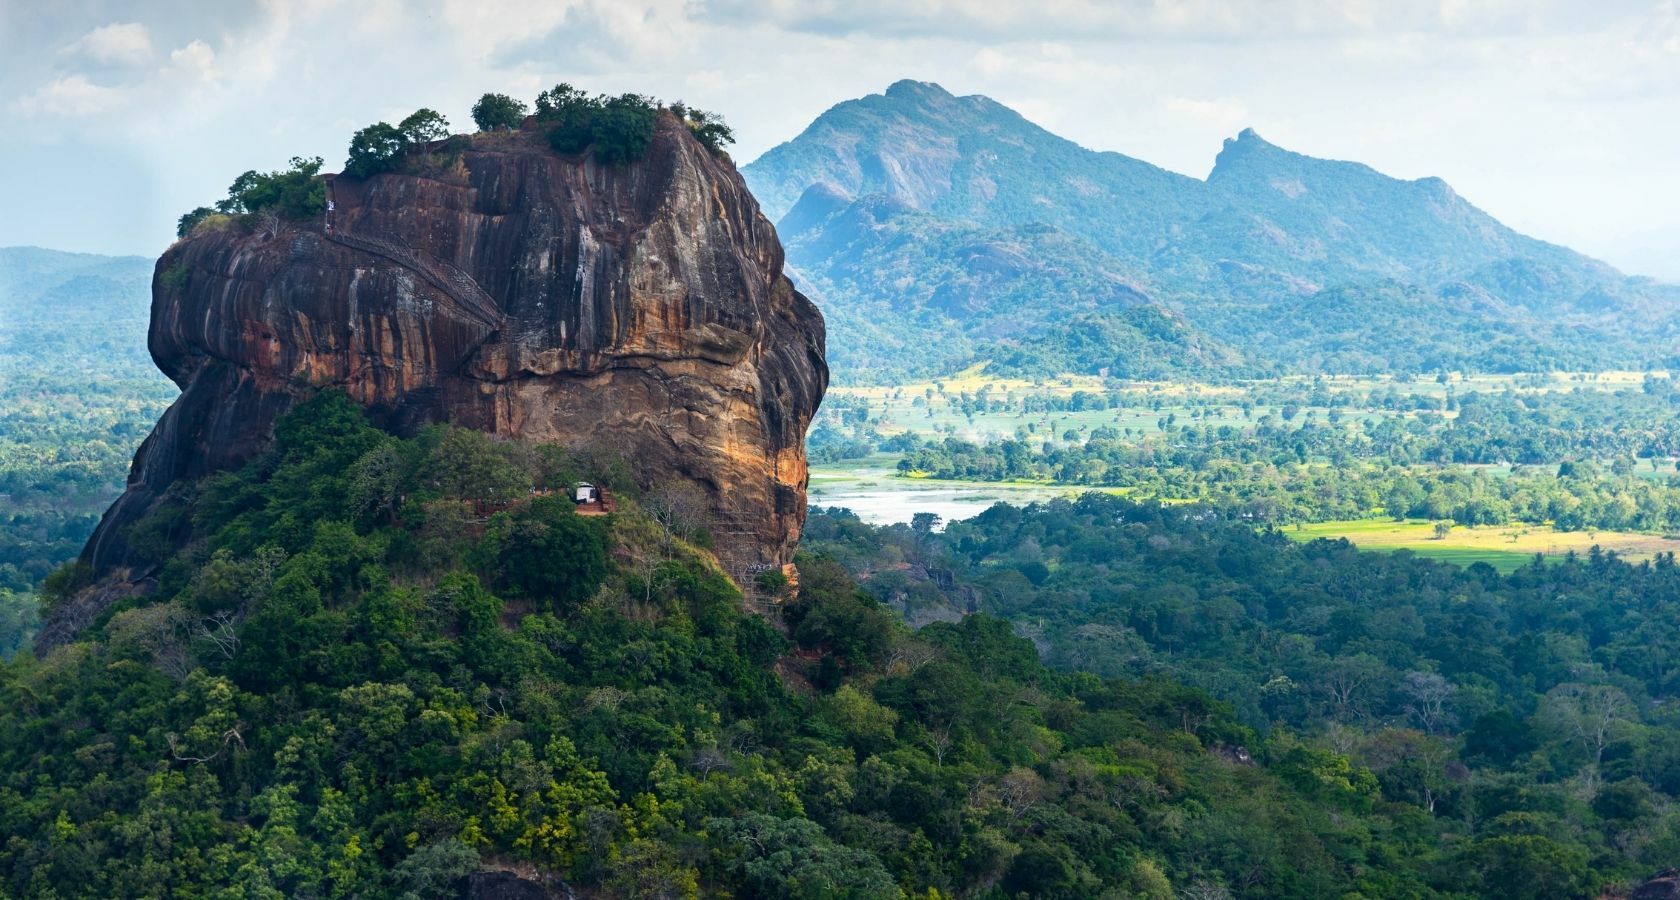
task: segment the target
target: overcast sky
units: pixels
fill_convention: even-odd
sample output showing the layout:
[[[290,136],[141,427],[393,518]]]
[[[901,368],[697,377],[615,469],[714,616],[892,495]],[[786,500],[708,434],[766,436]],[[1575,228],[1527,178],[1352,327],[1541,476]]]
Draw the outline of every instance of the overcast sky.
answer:
[[[794,135],[827,107],[907,77],[938,82],[955,93],[985,93],[1083,146],[1121,152],[1204,178],[1223,139],[1250,125],[1275,144],[1316,156],[1359,160],[1398,177],[1442,176],[1470,200],[1520,230],[1597,255],[1630,272],[1680,280],[1680,0],[1252,0],[1036,0],[1022,4],[976,0],[272,0],[0,0],[0,245],[30,244],[74,250],[155,255],[170,241],[178,214],[220,196],[239,171],[281,167],[293,155],[321,155],[336,169],[353,129],[430,105],[465,131],[472,99],[490,90],[528,97],[559,80],[603,92],[638,91],[723,112],[737,130],[741,162]]]

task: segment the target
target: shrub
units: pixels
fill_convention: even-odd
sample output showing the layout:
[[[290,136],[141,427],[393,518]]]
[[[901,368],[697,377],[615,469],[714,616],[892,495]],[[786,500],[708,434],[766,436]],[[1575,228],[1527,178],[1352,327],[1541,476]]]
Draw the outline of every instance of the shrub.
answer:
[[[556,125],[549,130],[548,139],[551,147],[554,151],[563,155],[573,155],[581,153],[590,146],[592,135],[588,124],[575,122]]]
[[[733,144],[735,140],[733,130],[724,120],[721,115],[687,107],[679,103],[670,107],[703,145],[715,152],[721,151],[725,145]]]
[[[49,612],[68,600],[78,591],[93,582],[93,571],[91,565],[79,559],[60,566],[44,579],[39,593],[42,611]]]
[[[200,223],[217,213],[213,207],[205,206],[200,206],[180,217],[177,226],[177,238],[184,238],[191,234]]]
[[[480,131],[491,131],[501,128],[517,128],[527,113],[527,106],[523,102],[503,94],[495,93],[486,93],[480,97],[473,107],[471,113],[474,122]]]
[[[177,262],[162,272],[158,281],[164,286],[172,290],[178,290],[184,287],[190,279],[190,268],[183,262]]]

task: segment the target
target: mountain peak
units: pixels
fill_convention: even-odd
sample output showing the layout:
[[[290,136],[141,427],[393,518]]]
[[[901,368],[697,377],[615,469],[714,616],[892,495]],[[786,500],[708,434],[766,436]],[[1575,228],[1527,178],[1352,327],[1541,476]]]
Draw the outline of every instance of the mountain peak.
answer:
[[[1226,138],[1223,142],[1221,151],[1216,158],[1215,169],[1251,154],[1272,150],[1281,150],[1277,146],[1267,141],[1251,126],[1241,130],[1235,138]]]
[[[902,79],[888,86],[884,95],[893,99],[922,101],[955,99],[953,95],[937,83],[918,81],[911,79]]]

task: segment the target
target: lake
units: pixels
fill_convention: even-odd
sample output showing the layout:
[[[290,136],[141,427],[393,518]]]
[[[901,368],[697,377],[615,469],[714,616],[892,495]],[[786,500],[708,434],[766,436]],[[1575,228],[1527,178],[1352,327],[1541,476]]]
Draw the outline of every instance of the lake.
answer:
[[[1054,486],[903,478],[896,475],[896,457],[812,466],[808,500],[811,506],[848,508],[865,522],[878,525],[910,522],[916,512],[930,512],[940,516],[942,523],[974,517],[999,501],[1019,505],[1080,493],[1080,489]]]

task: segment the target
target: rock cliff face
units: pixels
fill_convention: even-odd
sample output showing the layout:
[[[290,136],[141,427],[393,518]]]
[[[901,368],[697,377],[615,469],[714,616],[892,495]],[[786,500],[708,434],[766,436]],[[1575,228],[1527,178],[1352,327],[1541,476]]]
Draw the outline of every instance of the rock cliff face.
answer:
[[[535,132],[480,135],[426,174],[396,173],[332,182],[327,220],[200,233],[171,247],[157,263],[149,341],[155,362],[184,390],[137,454],[127,492],[106,514],[83,556],[101,574],[137,563],[123,536],[176,482],[242,464],[266,447],[276,418],[307,392],[323,385],[342,387],[388,429],[403,433],[427,422],[446,421],[503,436],[564,443],[606,442],[620,449],[650,483],[683,478],[701,485],[710,497],[720,555],[737,574],[790,562],[804,518],[807,475],[803,438],[827,384],[822,316],[782,273],[784,255],[775,233],[730,162],[700,145],[671,115],[662,112],[654,142],[643,159],[619,168],[555,154]]]

